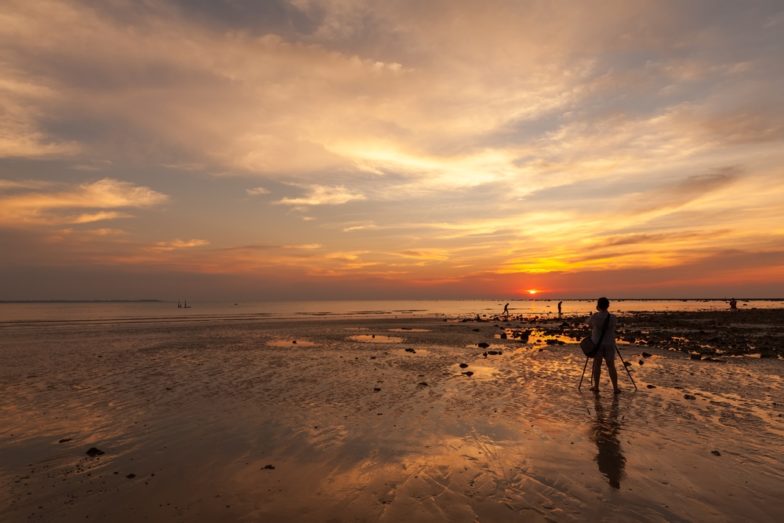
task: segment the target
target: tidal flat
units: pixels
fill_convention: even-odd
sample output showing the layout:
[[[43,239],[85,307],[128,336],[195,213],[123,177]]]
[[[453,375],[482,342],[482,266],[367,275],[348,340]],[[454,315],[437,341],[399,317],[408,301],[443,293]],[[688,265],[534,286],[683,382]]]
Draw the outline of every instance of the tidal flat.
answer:
[[[635,390],[618,360],[622,395],[613,396],[604,371],[599,395],[577,387],[585,359],[576,344],[581,331],[582,318],[473,321],[466,318],[255,320],[210,318],[197,321],[8,322],[0,326],[0,521],[467,521],[780,521],[784,519],[784,362],[781,357],[784,310],[672,314],[625,315],[620,321],[621,353],[639,390]]]

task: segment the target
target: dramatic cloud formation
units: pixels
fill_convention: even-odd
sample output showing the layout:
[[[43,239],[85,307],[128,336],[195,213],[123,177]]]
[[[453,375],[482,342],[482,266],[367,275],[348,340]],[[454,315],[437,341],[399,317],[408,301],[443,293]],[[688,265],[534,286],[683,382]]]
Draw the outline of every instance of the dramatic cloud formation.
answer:
[[[47,297],[68,290],[36,275],[88,271],[125,278],[156,297],[163,279],[202,282],[205,296],[229,298],[241,291],[262,299],[296,294],[301,297],[508,296],[532,287],[561,295],[590,295],[608,289],[618,295],[783,294],[784,186],[784,8],[774,2],[614,2],[298,0],[188,2],[9,0],[0,13],[0,259],[10,298]],[[119,291],[97,276],[83,291],[99,297]]]

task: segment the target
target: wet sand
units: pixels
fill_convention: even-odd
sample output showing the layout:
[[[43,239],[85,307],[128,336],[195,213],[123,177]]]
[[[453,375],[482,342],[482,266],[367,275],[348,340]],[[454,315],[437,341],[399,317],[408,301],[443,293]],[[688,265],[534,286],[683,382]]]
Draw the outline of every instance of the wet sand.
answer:
[[[625,318],[623,355],[640,390],[636,393],[622,370],[620,397],[610,394],[605,371],[600,395],[576,389],[584,361],[572,338],[575,318],[538,324],[446,321],[439,319],[308,321],[234,321],[24,324],[0,324],[0,521],[401,521],[729,521],[734,520],[781,521],[784,517],[784,393],[784,369],[778,335],[784,312],[777,311],[764,320],[732,316],[772,348],[771,359],[721,354],[721,361],[696,360],[679,343],[688,336],[661,335],[663,323],[649,317]],[[515,330],[534,329],[526,343],[511,338]],[[691,336],[710,336],[710,329],[697,327]],[[91,458],[85,453],[94,446],[105,453]]]

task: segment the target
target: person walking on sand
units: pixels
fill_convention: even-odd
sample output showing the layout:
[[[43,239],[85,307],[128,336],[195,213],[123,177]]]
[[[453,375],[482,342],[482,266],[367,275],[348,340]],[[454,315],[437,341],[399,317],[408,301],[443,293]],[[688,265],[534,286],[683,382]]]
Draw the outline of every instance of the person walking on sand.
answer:
[[[617,394],[621,392],[618,386],[617,371],[615,365],[615,355],[617,350],[617,346],[615,340],[615,331],[617,323],[616,317],[608,312],[610,302],[606,297],[602,297],[597,300],[596,310],[598,311],[590,316],[588,323],[592,329],[592,339],[594,343],[598,343],[601,336],[602,330],[606,326],[606,331],[603,336],[601,344],[593,357],[594,359],[592,371],[592,391],[598,392],[599,381],[601,372],[602,360],[606,362],[614,393]]]
[[[504,307],[503,314],[508,320],[509,315],[509,311],[508,306],[509,308],[509,303],[506,303]]]
[[[559,319],[562,315],[562,301],[559,301],[557,306],[558,312]]]

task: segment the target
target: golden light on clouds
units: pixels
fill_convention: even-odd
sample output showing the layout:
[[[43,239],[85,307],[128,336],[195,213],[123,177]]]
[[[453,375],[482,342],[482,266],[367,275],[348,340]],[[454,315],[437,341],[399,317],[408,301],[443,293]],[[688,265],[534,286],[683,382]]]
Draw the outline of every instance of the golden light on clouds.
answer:
[[[155,297],[167,278],[183,282],[214,278],[200,287],[206,296],[232,298],[238,291],[259,299],[270,297],[503,296],[513,289],[547,288],[547,295],[781,295],[784,291],[784,171],[784,101],[781,95],[784,12],[776,3],[679,5],[650,2],[585,2],[439,1],[423,3],[346,0],[195,3],[177,0],[150,3],[11,0],[0,15],[0,264],[14,297],[57,295],[58,285],[34,275],[103,270]],[[106,294],[104,283],[84,284],[84,294]]]

